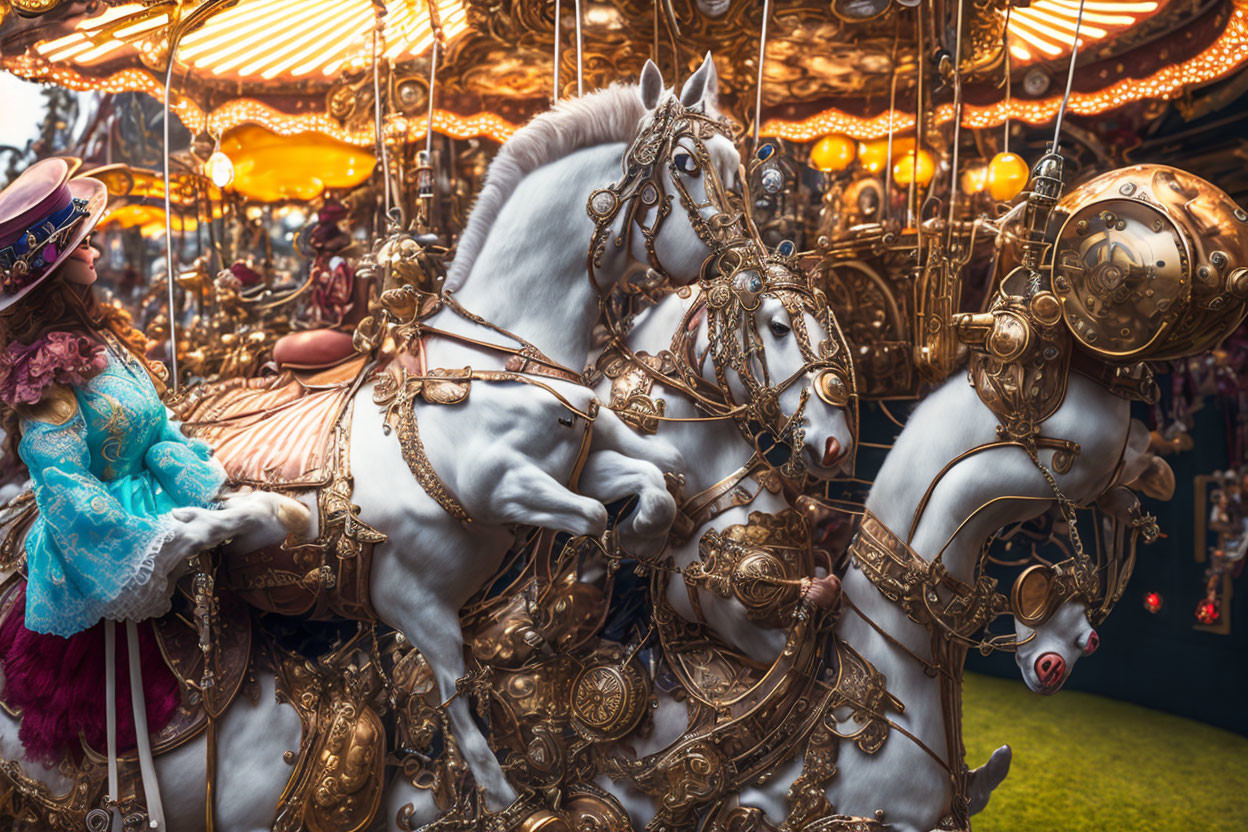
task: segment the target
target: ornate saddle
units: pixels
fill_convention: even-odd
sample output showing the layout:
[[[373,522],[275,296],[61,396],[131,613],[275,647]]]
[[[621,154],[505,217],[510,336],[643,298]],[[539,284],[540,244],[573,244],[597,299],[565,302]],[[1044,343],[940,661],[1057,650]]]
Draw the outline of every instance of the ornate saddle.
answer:
[[[319,539],[303,545],[279,545],[231,557],[225,562],[224,580],[243,600],[259,609],[284,615],[369,620],[373,617],[368,591],[372,545],[386,539],[357,518],[358,510],[351,502],[352,486],[349,461],[350,407],[354,395],[369,375],[367,354],[328,369],[308,372],[288,370],[264,379],[237,379],[193,389],[172,404],[187,433],[208,442],[235,483],[291,493],[317,492]]]
[[[272,377],[250,379],[240,378],[194,388],[170,404],[189,435],[207,441],[234,481],[258,487],[288,490],[305,490],[326,485],[332,477],[332,462],[336,457],[335,430],[354,392],[363,381],[367,356],[361,356],[324,370],[304,372],[286,370]]]

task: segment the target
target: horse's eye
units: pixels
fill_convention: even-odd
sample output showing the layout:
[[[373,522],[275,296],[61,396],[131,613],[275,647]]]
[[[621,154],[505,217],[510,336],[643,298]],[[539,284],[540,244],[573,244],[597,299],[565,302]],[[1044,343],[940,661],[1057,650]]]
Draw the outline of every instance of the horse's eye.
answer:
[[[789,334],[791,330],[789,326],[777,320],[774,320],[769,323],[769,329],[776,338],[781,338]]]
[[[673,161],[679,171],[685,174],[690,175],[696,174],[698,170],[698,165],[694,157],[690,153],[682,151],[677,151],[673,156]]]

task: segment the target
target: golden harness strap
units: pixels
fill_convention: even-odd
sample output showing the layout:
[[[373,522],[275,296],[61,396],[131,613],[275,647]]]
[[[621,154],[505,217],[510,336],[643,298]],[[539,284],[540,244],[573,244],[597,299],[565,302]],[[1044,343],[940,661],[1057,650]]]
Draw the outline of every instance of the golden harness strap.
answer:
[[[750,505],[765,490],[778,494],[782,487],[779,477],[767,467],[755,453],[743,466],[707,488],[680,501],[676,518],[673,523],[672,534],[677,541],[687,541],[699,529],[724,512],[734,508]]]
[[[506,370],[527,375],[546,377],[578,384],[586,384],[584,375],[552,359],[527,340],[487,320],[463,307],[450,292],[444,292],[438,306],[448,308],[467,320],[516,341],[520,346],[514,347],[477,339],[461,334],[420,324],[417,330],[419,334],[437,336],[508,356],[505,366]]]
[[[950,668],[961,668],[971,636],[1008,607],[1005,599],[996,590],[996,580],[983,575],[973,586],[951,577],[939,561],[926,561],[868,510],[849,549],[850,556],[881,594],[900,607],[912,621],[927,629],[931,640],[931,660],[925,659],[882,630],[876,623],[850,603],[851,609],[890,643],[923,665],[926,672],[938,679],[945,730],[945,757],[940,756],[915,736],[889,720],[887,724],[909,738],[947,771],[951,786],[951,802],[937,830],[969,830],[968,774],[961,731],[961,684]],[[943,602],[941,590],[950,598]]]
[[[900,606],[911,620],[934,633],[946,631],[955,636],[967,639],[1008,608],[1005,597],[996,591],[997,581],[983,574],[975,584],[967,584],[951,576],[939,560],[927,562],[869,511],[865,511],[857,534],[849,546],[849,555],[867,577],[886,598]]]

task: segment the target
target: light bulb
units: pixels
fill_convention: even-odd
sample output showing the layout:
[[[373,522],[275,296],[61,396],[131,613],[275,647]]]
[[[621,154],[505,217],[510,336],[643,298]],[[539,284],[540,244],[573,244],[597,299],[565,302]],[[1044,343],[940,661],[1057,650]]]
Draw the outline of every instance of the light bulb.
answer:
[[[1014,199],[1027,185],[1029,174],[1027,163],[1017,154],[1001,152],[995,155],[988,165],[986,184],[988,192],[996,202],[1005,202]]]
[[[217,187],[224,188],[228,186],[233,182],[235,173],[233,163],[229,156],[219,150],[215,150],[204,164],[204,172]]]

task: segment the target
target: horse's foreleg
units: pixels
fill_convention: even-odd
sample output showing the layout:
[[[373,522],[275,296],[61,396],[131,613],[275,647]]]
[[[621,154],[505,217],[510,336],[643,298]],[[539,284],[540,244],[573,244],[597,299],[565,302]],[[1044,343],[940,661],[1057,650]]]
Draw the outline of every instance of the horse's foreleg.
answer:
[[[565,531],[577,536],[600,536],[606,531],[607,512],[602,503],[597,500],[576,494],[525,458],[519,458],[507,467],[492,494],[491,509],[503,524],[520,524]]]
[[[685,473],[685,461],[680,451],[669,440],[657,435],[643,436],[636,433],[613,412],[604,408],[598,414],[594,424],[591,450],[612,450],[634,460],[642,460],[652,464],[662,472]]]
[[[636,494],[639,502],[621,531],[622,542],[629,552],[639,555],[651,554],[666,541],[666,537],[676,513],[676,502],[666,487],[662,472],[652,464],[634,459],[612,450],[599,450],[591,452],[581,476],[580,485],[582,493],[608,504]]]

